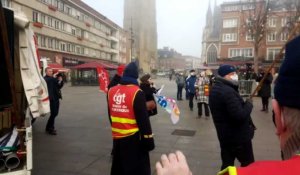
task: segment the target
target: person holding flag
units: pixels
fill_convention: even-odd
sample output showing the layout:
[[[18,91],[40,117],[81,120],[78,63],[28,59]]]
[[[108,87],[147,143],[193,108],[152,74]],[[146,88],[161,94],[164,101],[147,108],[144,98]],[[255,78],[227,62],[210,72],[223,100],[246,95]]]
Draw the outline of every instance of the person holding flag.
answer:
[[[117,69],[117,72],[112,79],[108,85],[108,90],[112,87],[120,83],[123,73],[124,69],[125,69],[125,65],[121,64],[123,65],[119,65]]]
[[[142,89],[146,96],[146,104],[148,112],[149,117],[157,114],[157,107],[153,94],[154,94],[158,91],[154,86],[154,84],[151,78],[151,76],[150,74],[146,74],[140,78],[140,85],[141,91]]]

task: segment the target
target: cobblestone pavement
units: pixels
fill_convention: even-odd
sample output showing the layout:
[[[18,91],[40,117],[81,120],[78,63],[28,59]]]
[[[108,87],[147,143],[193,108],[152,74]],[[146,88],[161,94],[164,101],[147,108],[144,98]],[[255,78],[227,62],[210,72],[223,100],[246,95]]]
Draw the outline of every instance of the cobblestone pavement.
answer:
[[[110,175],[111,159],[110,154],[112,146],[111,132],[107,114],[106,95],[98,90],[98,87],[73,87],[67,84],[63,89],[63,98],[59,115],[56,121],[56,126],[58,133],[57,137],[45,134],[45,127],[47,118],[40,118],[34,123],[33,130],[33,161],[34,166],[33,175]],[[197,110],[190,111],[188,105],[188,101],[185,100],[177,102],[181,112],[180,122],[174,126],[171,122],[169,116],[165,111],[159,108],[158,115],[151,117],[152,128],[155,135],[155,140],[156,148],[151,153],[152,174],[156,174],[154,169],[156,160],[159,160],[161,154],[171,152],[177,150],[182,150],[187,157],[188,162],[194,175],[215,175],[219,169],[221,164],[220,157],[220,149],[212,119],[197,119]],[[271,112],[267,113],[260,111],[260,99],[255,97],[254,102],[255,107],[252,114],[253,119],[258,129],[255,134],[254,143],[255,160],[280,159],[280,153],[278,140],[275,135],[275,130],[271,118]],[[176,97],[176,85],[174,81],[170,81],[165,78],[155,79],[158,88],[164,83],[165,87],[162,93],[169,97]],[[171,135],[175,129],[180,130],[188,130],[195,131],[195,135],[191,136],[187,136]]]

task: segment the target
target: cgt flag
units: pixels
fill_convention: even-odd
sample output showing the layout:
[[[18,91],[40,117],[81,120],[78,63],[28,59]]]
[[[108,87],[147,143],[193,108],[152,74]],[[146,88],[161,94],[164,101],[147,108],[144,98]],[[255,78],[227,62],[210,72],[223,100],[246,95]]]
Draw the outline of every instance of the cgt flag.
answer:
[[[170,114],[170,117],[173,124],[176,124],[179,120],[179,118],[180,112],[175,100],[171,98],[168,98],[168,97],[156,94],[153,94],[157,103]]]
[[[101,92],[102,91],[106,93],[107,93],[108,89],[109,81],[109,76],[108,71],[101,67],[97,67],[98,79]]]

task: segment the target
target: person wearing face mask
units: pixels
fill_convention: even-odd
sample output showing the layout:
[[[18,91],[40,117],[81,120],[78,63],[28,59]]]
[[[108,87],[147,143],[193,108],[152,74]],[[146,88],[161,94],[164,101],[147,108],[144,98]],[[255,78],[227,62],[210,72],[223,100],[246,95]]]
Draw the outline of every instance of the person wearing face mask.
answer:
[[[197,78],[196,75],[195,70],[191,70],[190,72],[190,76],[186,79],[186,87],[188,92],[189,100],[189,105],[190,111],[193,111],[193,101],[195,96],[196,90],[195,86]]]
[[[221,170],[229,166],[234,166],[234,162],[236,158],[240,162],[242,167],[244,167],[254,162],[254,158],[252,144],[252,139],[254,135],[254,129],[255,128],[251,127],[252,122],[250,114],[251,114],[253,106],[251,100],[244,101],[240,95],[238,91],[238,76],[234,67],[230,65],[221,65],[218,70],[219,76],[216,77],[215,82],[210,92],[209,99],[209,106],[211,110],[212,116],[217,133],[218,138],[220,145],[221,151],[221,155],[222,163]]]

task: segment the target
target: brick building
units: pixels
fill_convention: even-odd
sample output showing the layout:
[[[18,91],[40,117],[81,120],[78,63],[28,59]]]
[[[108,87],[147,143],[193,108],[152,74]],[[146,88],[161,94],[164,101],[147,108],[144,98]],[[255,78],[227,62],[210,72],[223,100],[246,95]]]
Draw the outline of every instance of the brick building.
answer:
[[[163,71],[167,71],[172,69],[175,70],[180,70],[193,69],[200,68],[201,62],[200,58],[195,57],[191,56],[186,56],[181,54],[177,52],[173,49],[169,49],[168,47],[164,47],[163,49],[158,49],[158,70]]]
[[[269,65],[275,58],[284,44],[287,42],[288,36],[291,29],[291,25],[299,16],[299,2],[295,0],[272,0],[268,1],[264,0],[232,0],[223,2],[220,6],[220,11],[215,11],[213,12],[221,14],[215,18],[211,18],[207,17],[207,20],[221,19],[221,25],[219,29],[208,22],[206,26],[206,31],[211,31],[218,30],[219,34],[218,36],[210,37],[206,34],[206,39],[203,43],[202,56],[202,60],[209,65],[225,63],[231,63],[243,65],[247,62],[253,64],[255,55],[258,59],[258,63],[260,66]],[[213,57],[217,57],[216,59],[212,58],[211,42],[213,38],[215,40]]]

